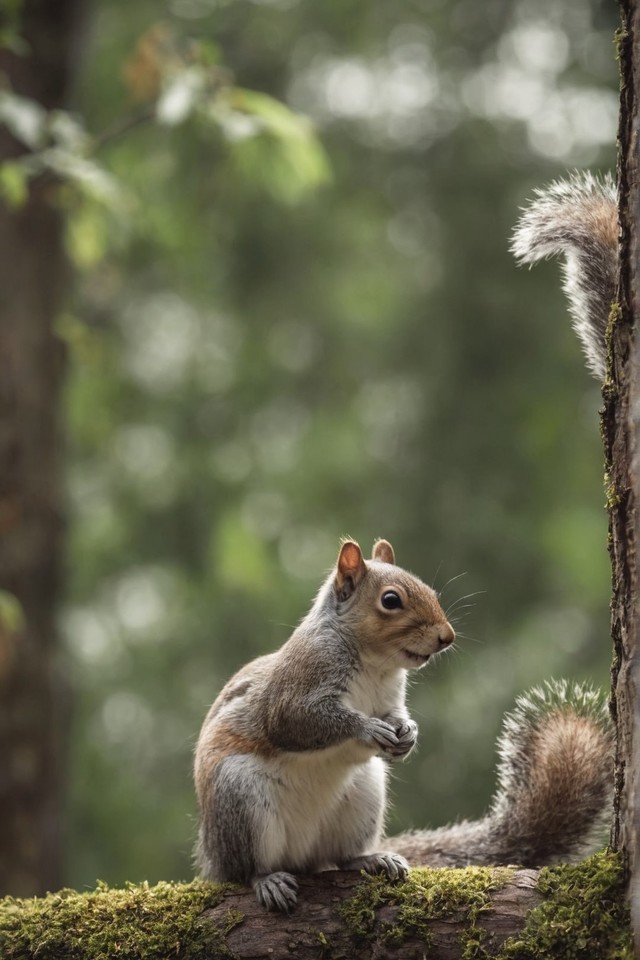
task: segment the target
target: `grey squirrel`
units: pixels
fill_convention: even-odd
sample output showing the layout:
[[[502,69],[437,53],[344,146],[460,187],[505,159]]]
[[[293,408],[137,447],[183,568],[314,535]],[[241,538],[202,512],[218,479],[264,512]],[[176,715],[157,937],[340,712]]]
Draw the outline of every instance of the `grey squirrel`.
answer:
[[[334,570],[323,584],[310,611],[280,650],[250,662],[227,683],[204,720],[195,755],[195,783],[201,817],[196,857],[201,875],[212,880],[252,883],[259,901],[268,909],[288,911],[296,904],[297,884],[293,874],[336,867],[384,874],[392,880],[404,877],[410,865],[453,866],[504,864],[539,866],[578,860],[595,850],[607,821],[612,785],[613,730],[603,696],[583,685],[552,681],[517,700],[515,711],[506,715],[499,743],[498,787],[484,818],[382,839],[388,762],[406,758],[414,747],[418,731],[405,706],[406,670],[418,669],[455,639],[434,591],[395,564],[393,549],[384,539],[375,543],[371,561],[365,561],[357,542],[344,541]],[[521,262],[532,262],[554,254],[566,254],[565,283],[574,323],[594,374],[605,377],[605,333],[617,269],[616,211],[613,181],[581,174],[540,191],[516,229],[512,248]]]
[[[580,858],[593,848],[603,825],[611,783],[611,727],[601,695],[560,681],[519,700],[515,712],[506,717],[500,745],[499,787],[489,813],[482,820],[382,839],[388,762],[406,758],[416,743],[417,729],[405,706],[406,671],[421,668],[431,657],[451,645],[455,637],[433,590],[396,565],[392,546],[382,539],[374,545],[372,560],[365,561],[357,542],[343,542],[336,566],[319,591],[313,607],[281,649],[248,663],[227,683],[206,716],[195,752],[195,780],[200,812],[200,826],[196,857],[201,876],[214,880],[252,883],[259,901],[268,909],[288,911],[296,904],[297,883],[293,874],[330,868],[359,869],[401,880],[411,864],[442,866],[495,863],[545,864]]]
[[[452,644],[455,635],[432,589],[396,565],[393,550],[388,541],[378,539],[368,562],[356,541],[346,540],[341,547],[336,566],[324,583],[307,615],[279,651],[252,660],[227,683],[206,716],[195,753],[195,782],[201,815],[197,859],[201,874],[209,879],[252,883],[258,899],[266,908],[287,911],[296,903],[297,884],[293,872],[313,872],[333,866],[384,874],[392,880],[406,876],[409,863],[400,855],[380,849],[386,802],[386,761],[407,757],[415,744],[418,731],[405,706],[406,672],[423,667],[431,657]]]

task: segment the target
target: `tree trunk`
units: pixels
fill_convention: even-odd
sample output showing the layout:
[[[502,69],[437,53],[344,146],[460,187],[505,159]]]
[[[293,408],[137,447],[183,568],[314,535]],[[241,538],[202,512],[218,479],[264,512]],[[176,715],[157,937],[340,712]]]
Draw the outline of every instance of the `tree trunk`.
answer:
[[[621,852],[625,868],[632,881],[632,911],[636,951],[640,950],[640,909],[637,848],[638,838],[638,776],[640,768],[640,733],[637,691],[640,684],[640,610],[638,602],[639,558],[637,550],[639,516],[637,506],[640,495],[640,471],[636,455],[640,448],[640,340],[636,334],[636,320],[640,313],[640,262],[639,258],[640,200],[640,175],[638,159],[638,131],[640,95],[640,10],[637,0],[621,0],[622,24],[619,36],[621,83],[618,170],[618,192],[620,235],[620,272],[617,303],[611,313],[609,370],[604,389],[605,406],[602,419],[610,510],[610,553],[612,565],[612,633],[614,645],[614,659],[612,671],[612,710],[618,733],[615,773],[614,815],[611,839],[613,848]]]
[[[19,601],[22,619],[0,615],[0,893],[35,895],[61,886],[61,759],[60,686],[55,668],[58,654],[54,615],[60,580],[62,527],[61,518],[59,410],[65,351],[55,334],[55,323],[66,289],[69,275],[63,245],[63,219],[55,200],[55,183],[34,183],[24,204],[15,210],[0,205],[0,589]],[[64,106],[69,87],[79,0],[24,0],[21,35],[27,46],[25,55],[0,54],[0,69],[9,79],[13,91],[50,109]],[[0,162],[18,157],[26,149],[4,129],[0,129]]]

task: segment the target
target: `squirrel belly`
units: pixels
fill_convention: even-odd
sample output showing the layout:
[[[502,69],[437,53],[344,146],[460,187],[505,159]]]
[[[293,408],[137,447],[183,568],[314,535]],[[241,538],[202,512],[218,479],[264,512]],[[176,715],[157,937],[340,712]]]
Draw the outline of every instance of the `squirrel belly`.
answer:
[[[470,865],[519,865],[527,867],[539,867],[564,862],[578,862],[601,846],[608,821],[613,787],[613,727],[604,695],[584,685],[551,681],[518,698],[514,711],[505,716],[498,746],[497,790],[487,815],[479,821],[465,821],[438,829],[403,833],[386,841],[412,865],[460,867]]]
[[[563,275],[563,288],[567,296],[572,324],[582,344],[588,368],[602,381],[606,373],[606,333],[612,304],[616,297],[618,262],[618,222],[615,185],[610,174],[601,179],[587,172],[554,183],[535,191],[535,198],[524,211],[514,231],[511,249],[519,263],[532,264],[552,256],[564,256]]]
[[[280,650],[249,663],[229,681],[212,706],[204,722],[195,753],[195,781],[200,813],[200,826],[196,857],[201,875],[214,880],[252,883],[259,901],[267,908],[288,911],[296,902],[297,883],[292,873],[317,871],[331,866],[384,874],[392,880],[405,875],[409,866],[401,856],[379,849],[386,806],[387,762],[405,758],[416,743],[417,728],[405,706],[406,670],[421,668],[429,658],[450,645],[455,636],[432,589],[396,565],[392,549],[386,541],[377,541],[369,562],[354,541],[345,541],[341,548],[336,567],[322,586],[309,613]]]

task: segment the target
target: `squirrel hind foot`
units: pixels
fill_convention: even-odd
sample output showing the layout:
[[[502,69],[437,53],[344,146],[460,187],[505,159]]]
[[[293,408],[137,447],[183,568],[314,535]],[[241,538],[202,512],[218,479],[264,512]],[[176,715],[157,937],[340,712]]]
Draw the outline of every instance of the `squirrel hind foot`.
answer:
[[[253,885],[258,902],[268,911],[277,911],[288,913],[295,907],[297,900],[298,883],[293,875],[283,871],[279,871],[263,876],[255,878]]]
[[[403,856],[393,853],[384,852],[361,856],[340,864],[340,870],[360,870],[372,875],[383,875],[392,880],[403,880],[409,873],[409,864]]]

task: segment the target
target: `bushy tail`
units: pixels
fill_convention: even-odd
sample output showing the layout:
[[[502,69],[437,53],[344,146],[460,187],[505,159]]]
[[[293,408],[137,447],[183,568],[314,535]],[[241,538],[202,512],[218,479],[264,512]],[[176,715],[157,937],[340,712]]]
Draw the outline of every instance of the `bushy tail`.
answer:
[[[565,255],[566,259],[563,268],[563,288],[568,297],[573,326],[582,344],[589,369],[600,379],[604,379],[606,371],[606,348],[605,337],[611,305],[616,296],[618,261],[618,228],[615,184],[610,174],[600,179],[589,173],[578,173],[566,180],[555,182],[536,192],[535,198],[524,212],[514,231],[511,248],[519,263],[533,263],[552,256]]]
[[[551,681],[518,698],[514,711],[506,715],[498,745],[498,786],[489,811],[482,820],[462,822],[433,830],[409,832],[388,840],[389,847],[415,865],[446,866],[517,864],[531,867],[579,861],[602,845],[609,817],[613,782],[613,727],[603,695],[586,686],[559,681]]]

